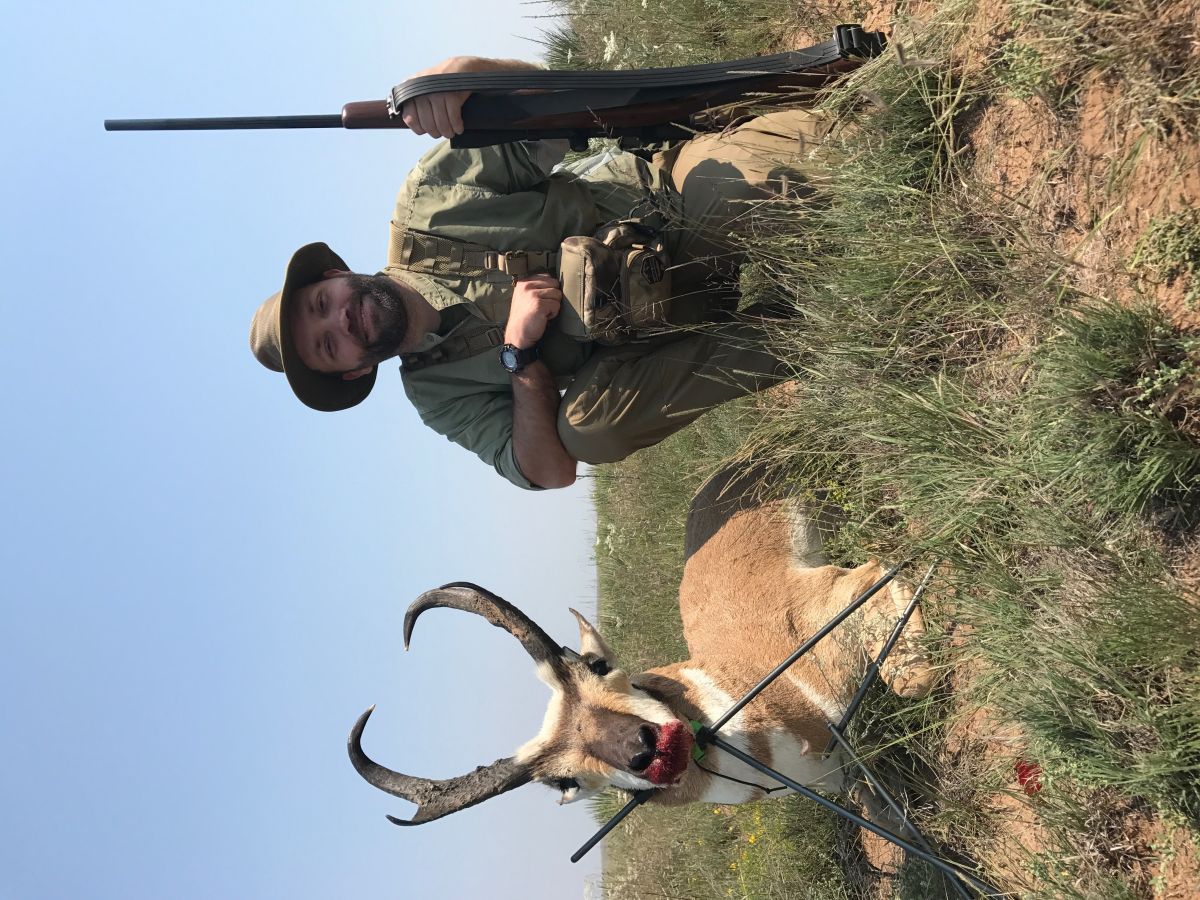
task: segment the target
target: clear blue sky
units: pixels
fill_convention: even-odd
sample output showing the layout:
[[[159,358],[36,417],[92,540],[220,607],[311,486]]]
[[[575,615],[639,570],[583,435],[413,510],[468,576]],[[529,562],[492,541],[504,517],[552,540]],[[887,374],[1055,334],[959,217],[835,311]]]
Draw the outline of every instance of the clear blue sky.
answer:
[[[557,808],[549,791],[532,786],[444,821],[402,831],[383,818],[411,807],[362,783],[345,758],[345,733],[366,705],[379,704],[365,743],[379,760],[413,773],[445,778],[510,752],[538,727],[546,694],[516,642],[477,619],[442,610],[423,618],[410,653],[401,652],[402,611],[420,591],[449,580],[475,579],[521,605],[560,640],[575,640],[567,605],[594,608],[593,521],[586,481],[565,492],[526,495],[420,424],[389,365],[371,398],[356,410],[327,416],[304,409],[247,351],[248,319],[257,304],[278,287],[291,250],[323,238],[359,270],[381,266],[395,191],[428,142],[403,132],[104,134],[104,117],[336,113],[345,101],[382,98],[392,84],[452,53],[536,58],[540,5],[463,0],[426,6],[403,2],[163,4],[121,1],[102,4],[7,4],[0,39],[3,355],[0,684],[0,898],[580,898],[600,854],[575,867],[566,858],[594,829],[582,807]]]

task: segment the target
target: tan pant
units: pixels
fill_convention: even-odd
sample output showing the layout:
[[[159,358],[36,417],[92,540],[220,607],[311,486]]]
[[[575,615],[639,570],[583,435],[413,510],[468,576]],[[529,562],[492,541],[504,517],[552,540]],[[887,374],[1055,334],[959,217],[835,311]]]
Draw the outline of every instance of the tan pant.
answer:
[[[787,376],[780,362],[764,349],[766,333],[753,317],[617,347],[599,348],[577,374],[559,406],[557,432],[570,455],[587,463],[613,462],[662,440],[721,403],[776,384]],[[686,223],[666,235],[672,255],[673,319],[683,324],[705,321],[736,305],[735,278],[741,258],[728,239],[756,202],[778,195],[781,189],[804,192],[809,155],[829,130],[829,120],[808,110],[791,109],[760,116],[729,132],[699,136],[654,159],[669,171],[683,199]]]

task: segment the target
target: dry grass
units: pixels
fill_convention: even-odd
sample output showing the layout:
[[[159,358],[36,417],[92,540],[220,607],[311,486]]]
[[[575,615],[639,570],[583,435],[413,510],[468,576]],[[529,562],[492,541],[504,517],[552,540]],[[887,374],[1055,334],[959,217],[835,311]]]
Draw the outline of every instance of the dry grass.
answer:
[[[733,451],[773,463],[781,489],[828,491],[852,517],[832,549],[846,561],[920,553],[945,560],[927,615],[940,629],[931,642],[946,675],[942,687],[920,705],[873,697],[857,736],[882,766],[910,783],[916,819],[949,852],[981,864],[988,878],[1023,896],[1114,898],[1180,897],[1197,871],[1171,862],[1200,830],[1200,604],[1184,552],[1195,552],[1200,466],[1196,427],[1198,340],[1174,308],[1137,298],[1138,282],[1190,287],[1196,266],[1194,210],[1167,206],[1140,215],[1148,165],[1196,130],[1196,4],[1071,2],[1066,4],[920,4],[925,25],[909,29],[904,51],[861,69],[830,102],[853,120],[821,206],[785,203],[759,209],[743,284],[751,299],[779,300],[798,311],[777,336],[799,379],[748,420],[721,415],[598,476],[602,619],[632,664],[682,656],[673,610],[685,500],[703,473]],[[772,817],[753,844],[786,855],[747,867],[738,858],[754,831],[741,809],[630,825],[609,852],[610,896],[941,896],[944,887],[921,866],[881,882],[845,852],[840,881],[820,867],[838,843],[835,830]],[[1080,148],[1062,143],[1094,109],[1100,83],[1112,98],[1110,127],[1140,130],[1089,171],[1104,173],[1104,190],[1084,195],[1066,170],[1035,184],[1002,160],[984,172],[981,135],[1005,136],[995,118],[1034,107],[1039,130],[1023,145],[1030,171],[1047,160],[1078,161]],[[763,23],[784,21],[775,7],[737,7],[750,28],[708,6],[671,8],[681,17],[704,13],[715,53],[761,39]],[[576,36],[595,60],[611,31],[591,20]],[[619,33],[634,61],[644,33],[634,10]],[[1036,762],[1040,791],[1026,794],[1016,773]],[[763,872],[800,871],[795,884],[770,883]],[[803,886],[806,871],[820,872],[821,893]],[[618,871],[637,871],[636,889],[622,883]],[[688,847],[696,839],[717,842],[703,854]],[[723,821],[724,839],[704,823]]]

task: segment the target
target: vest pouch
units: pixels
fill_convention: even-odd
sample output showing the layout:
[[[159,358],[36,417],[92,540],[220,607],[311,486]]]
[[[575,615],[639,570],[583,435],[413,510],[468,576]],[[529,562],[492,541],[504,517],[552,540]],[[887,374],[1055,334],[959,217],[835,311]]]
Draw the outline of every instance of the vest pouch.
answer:
[[[643,330],[666,326],[670,302],[670,272],[666,262],[665,250],[659,240],[649,246],[640,246],[627,250],[621,272],[621,293],[624,317],[630,329]]]
[[[619,222],[600,229],[593,237],[568,237],[560,247],[558,273],[565,301],[559,316],[561,331],[577,340],[619,345],[638,332],[666,325],[670,298],[669,261],[662,241],[653,232],[636,222]]]
[[[620,343],[622,327],[618,302],[622,277],[622,256],[594,237],[575,236],[565,239],[560,247],[558,276],[565,299],[559,314],[559,327],[563,333],[579,341],[596,341],[602,343]]]

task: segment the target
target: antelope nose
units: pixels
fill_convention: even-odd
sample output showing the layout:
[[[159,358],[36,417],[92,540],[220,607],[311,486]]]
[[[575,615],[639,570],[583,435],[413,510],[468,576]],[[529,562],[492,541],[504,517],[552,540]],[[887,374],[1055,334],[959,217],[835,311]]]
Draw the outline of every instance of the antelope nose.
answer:
[[[636,772],[642,771],[648,767],[654,758],[654,751],[650,750],[644,750],[635,755],[630,761],[629,766],[630,770]]]
[[[657,742],[657,731],[653,725],[643,724],[638,729],[637,738],[641,745],[641,749],[631,757],[629,764],[630,771],[639,772],[647,768],[655,758]]]

